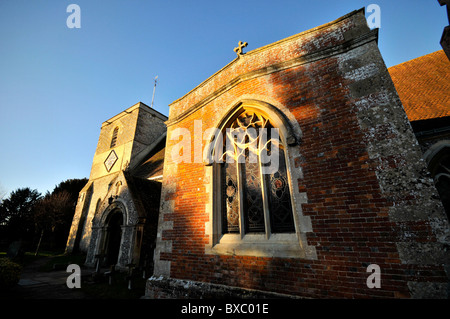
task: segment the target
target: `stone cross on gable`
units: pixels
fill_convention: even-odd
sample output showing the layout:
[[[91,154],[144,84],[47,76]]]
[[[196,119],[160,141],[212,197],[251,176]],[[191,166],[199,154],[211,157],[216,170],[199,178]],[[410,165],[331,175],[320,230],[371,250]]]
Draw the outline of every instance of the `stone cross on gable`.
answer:
[[[234,50],[237,54],[238,58],[239,57],[244,54],[243,53],[243,51],[242,53],[243,48],[247,46],[249,44],[246,42],[239,41],[238,46],[239,47],[234,48]]]

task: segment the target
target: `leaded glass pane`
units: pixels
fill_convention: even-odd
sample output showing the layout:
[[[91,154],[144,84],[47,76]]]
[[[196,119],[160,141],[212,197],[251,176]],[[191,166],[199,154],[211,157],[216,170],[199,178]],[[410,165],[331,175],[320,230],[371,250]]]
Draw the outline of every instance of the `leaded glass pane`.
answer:
[[[266,176],[266,182],[268,189],[269,204],[271,227],[271,231],[274,233],[279,233],[294,232],[295,230],[293,218],[290,194],[288,183],[285,160],[284,150],[279,148],[271,150],[274,151],[278,151],[279,155],[279,168],[277,172]]]
[[[261,185],[261,180],[259,162],[255,163],[251,163],[248,156],[246,156],[245,163],[240,164],[244,188],[244,206],[245,226],[247,232],[265,232],[264,214]]]
[[[222,223],[223,229],[223,233],[239,233],[239,194],[237,180],[237,174],[236,163],[234,162],[232,163],[226,163],[222,164],[222,209],[223,213],[222,215],[223,219]]]

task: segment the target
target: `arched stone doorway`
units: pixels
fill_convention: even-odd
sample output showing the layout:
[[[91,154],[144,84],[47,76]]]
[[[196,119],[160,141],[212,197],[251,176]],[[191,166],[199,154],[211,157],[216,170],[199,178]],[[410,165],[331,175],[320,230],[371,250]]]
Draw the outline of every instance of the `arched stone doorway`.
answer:
[[[155,193],[155,209],[152,213],[152,224],[148,223],[146,217],[138,215],[137,211],[132,201],[124,195],[109,202],[108,194],[105,200],[101,201],[95,215],[92,220],[91,232],[91,236],[85,264],[92,267],[108,267],[115,264],[117,270],[127,269],[127,265],[131,264],[140,265],[146,262],[147,266],[153,263],[154,236],[156,238],[156,229],[159,203],[159,193]],[[141,258],[141,252],[143,252],[143,258]]]
[[[105,245],[105,261],[107,265],[113,265],[117,264],[119,257],[120,250],[122,238],[123,214],[118,208],[110,213],[107,220],[107,233]]]
[[[119,268],[125,268],[127,264],[131,263],[132,258],[131,251],[134,243],[132,239],[134,223],[130,222],[130,208],[126,206],[122,200],[117,200],[111,203],[107,202],[102,203],[107,207],[103,208],[101,204],[99,211],[94,217],[92,223],[92,232],[91,239],[86,259],[86,265],[95,266],[99,262],[100,266],[107,267],[115,265]]]

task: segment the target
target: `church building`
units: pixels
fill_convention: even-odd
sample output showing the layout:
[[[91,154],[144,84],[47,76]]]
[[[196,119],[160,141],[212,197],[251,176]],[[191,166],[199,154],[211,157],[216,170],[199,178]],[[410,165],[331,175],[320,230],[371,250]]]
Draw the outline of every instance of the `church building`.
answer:
[[[378,29],[370,30],[362,8],[332,22],[244,53],[245,42],[236,47],[237,58],[170,105],[157,239],[154,261],[154,275],[148,280],[146,294],[148,298],[267,297],[350,298],[376,297],[389,298],[447,297],[450,234],[448,221],[414,133],[378,47]],[[278,163],[274,171],[266,167],[274,162]],[[380,281],[371,281],[373,271]]]
[[[86,265],[115,265],[120,268],[145,263],[151,266],[153,275],[147,280],[145,294],[147,298],[415,298],[446,298],[449,290],[450,228],[445,209],[450,188],[450,140],[448,88],[448,74],[437,71],[449,63],[442,51],[387,69],[378,47],[378,30],[368,28],[363,8],[331,22],[247,52],[248,43],[240,41],[235,50],[237,57],[171,105],[168,118],[140,102],[103,123],[89,181],[80,194],[67,245],[67,252],[81,251],[87,254]],[[441,78],[445,85],[415,87],[416,79],[425,74],[427,84]],[[435,100],[443,101],[433,114],[427,111]]]

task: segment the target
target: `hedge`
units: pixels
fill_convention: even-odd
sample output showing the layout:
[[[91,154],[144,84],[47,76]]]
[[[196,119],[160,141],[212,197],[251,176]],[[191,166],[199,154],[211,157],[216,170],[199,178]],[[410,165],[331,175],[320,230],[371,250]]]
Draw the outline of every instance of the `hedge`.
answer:
[[[19,264],[16,263],[11,261],[7,258],[0,258],[0,289],[7,289],[12,287],[16,285],[19,281],[22,268]]]

